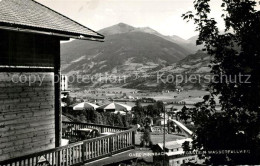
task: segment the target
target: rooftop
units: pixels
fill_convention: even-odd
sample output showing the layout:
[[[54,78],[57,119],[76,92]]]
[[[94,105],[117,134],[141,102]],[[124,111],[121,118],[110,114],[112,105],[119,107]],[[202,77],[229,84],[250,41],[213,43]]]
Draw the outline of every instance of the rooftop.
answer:
[[[0,0],[0,29],[14,30],[21,31],[30,31],[36,33],[43,33],[51,35],[65,37],[90,40],[100,39],[104,39],[104,36],[82,25],[59,13],[33,0]]]

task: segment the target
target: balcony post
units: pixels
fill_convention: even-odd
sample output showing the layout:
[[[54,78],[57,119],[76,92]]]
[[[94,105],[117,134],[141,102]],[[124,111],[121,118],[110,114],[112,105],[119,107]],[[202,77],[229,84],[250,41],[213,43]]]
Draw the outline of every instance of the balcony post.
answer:
[[[60,81],[60,49],[61,48],[57,49],[57,52],[54,58],[54,78],[55,100],[54,98],[55,102],[54,105],[55,105],[54,109],[55,115],[55,147],[57,147],[61,146],[62,133],[61,126],[62,125],[61,118],[61,104]],[[60,47],[60,44],[57,45]],[[59,42],[59,40],[56,41]]]
[[[132,131],[132,143],[134,147],[135,145],[135,131]]]
[[[114,145],[113,140],[114,137],[110,137],[109,140],[109,145],[108,146],[110,147],[108,147],[111,155],[113,155],[113,143]]]
[[[81,152],[80,151],[82,158],[82,162],[84,163],[86,158],[88,157],[85,157],[85,152],[87,148],[86,149],[86,144],[87,143],[83,142]]]

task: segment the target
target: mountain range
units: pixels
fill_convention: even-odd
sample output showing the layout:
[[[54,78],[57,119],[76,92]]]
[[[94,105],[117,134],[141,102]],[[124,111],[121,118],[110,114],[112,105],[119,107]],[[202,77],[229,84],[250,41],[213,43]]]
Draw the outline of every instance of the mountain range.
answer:
[[[147,82],[139,81],[147,75],[154,75],[154,72],[168,70],[173,72],[177,66],[178,70],[182,67],[184,62],[184,68],[186,61],[189,68],[185,68],[185,71],[190,70],[194,64],[190,65],[191,61],[198,62],[197,59],[203,60],[203,59],[208,56],[203,53],[196,53],[199,48],[195,44],[197,37],[197,35],[187,40],[181,38],[177,36],[165,36],[148,27],[137,28],[123,23],[120,23],[97,31],[105,36],[105,42],[98,42],[100,43],[89,41],[75,40],[66,43],[62,43],[61,48],[62,73],[69,75],[78,74],[89,74],[94,75],[102,73],[111,73],[119,75],[125,75],[130,80],[126,83],[119,86],[135,88],[144,88],[148,87],[159,86],[156,82],[155,84],[152,76]],[[206,62],[195,66],[196,70],[207,67],[208,60],[205,58]],[[131,79],[138,74],[139,79]]]

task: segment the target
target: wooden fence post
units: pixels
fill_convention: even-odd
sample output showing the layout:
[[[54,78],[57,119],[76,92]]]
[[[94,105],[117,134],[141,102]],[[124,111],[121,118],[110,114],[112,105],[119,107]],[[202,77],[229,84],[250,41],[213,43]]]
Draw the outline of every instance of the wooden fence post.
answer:
[[[82,158],[82,159],[83,164],[86,158],[85,155],[86,147],[86,143],[83,142],[81,152],[80,151]]]
[[[132,143],[134,147],[135,145],[135,131],[132,131]]]

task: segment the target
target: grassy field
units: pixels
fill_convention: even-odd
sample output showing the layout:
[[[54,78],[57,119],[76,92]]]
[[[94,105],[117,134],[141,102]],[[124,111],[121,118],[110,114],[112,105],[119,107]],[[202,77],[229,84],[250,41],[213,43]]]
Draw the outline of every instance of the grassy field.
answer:
[[[186,102],[187,106],[193,107],[193,103],[194,104],[203,100],[203,96],[209,93],[207,91],[197,90],[193,90],[183,91],[179,93],[170,91],[169,93],[163,92],[158,92],[142,91],[142,93],[137,93],[138,90],[134,89],[128,89],[117,87],[114,88],[103,88],[105,89],[100,88],[94,89],[95,93],[91,93],[91,91],[85,90],[75,91],[70,93],[71,98],[72,97],[76,97],[78,99],[83,99],[84,101],[91,102],[96,101],[98,105],[102,105],[110,103],[113,99],[118,100],[123,100],[121,101],[116,101],[133,107],[134,107],[136,103],[135,101],[138,97],[139,99],[144,98],[152,98],[156,100],[160,100],[169,103],[173,103],[173,104],[175,108],[180,110],[183,106],[182,102]],[[131,96],[135,98],[136,99],[125,99],[124,96]],[[143,107],[148,105],[152,103],[142,103]],[[216,99],[217,103],[218,105],[218,101]]]
[[[167,93],[163,92],[159,92],[141,91],[144,93],[137,93],[138,90],[134,89],[128,89],[117,87],[113,88],[107,88],[103,89],[99,88],[95,89],[96,93],[95,94],[91,93],[88,92],[90,91],[85,91],[81,90],[81,91],[72,92],[69,94],[73,97],[89,99],[98,99],[119,98],[123,98],[123,95],[130,96],[131,96],[135,98],[152,98],[156,100],[160,100],[170,102],[178,102],[185,99],[188,100],[193,100],[202,99],[202,97],[208,93],[207,91],[197,90],[191,90],[183,91],[179,93],[170,91],[172,92]]]

